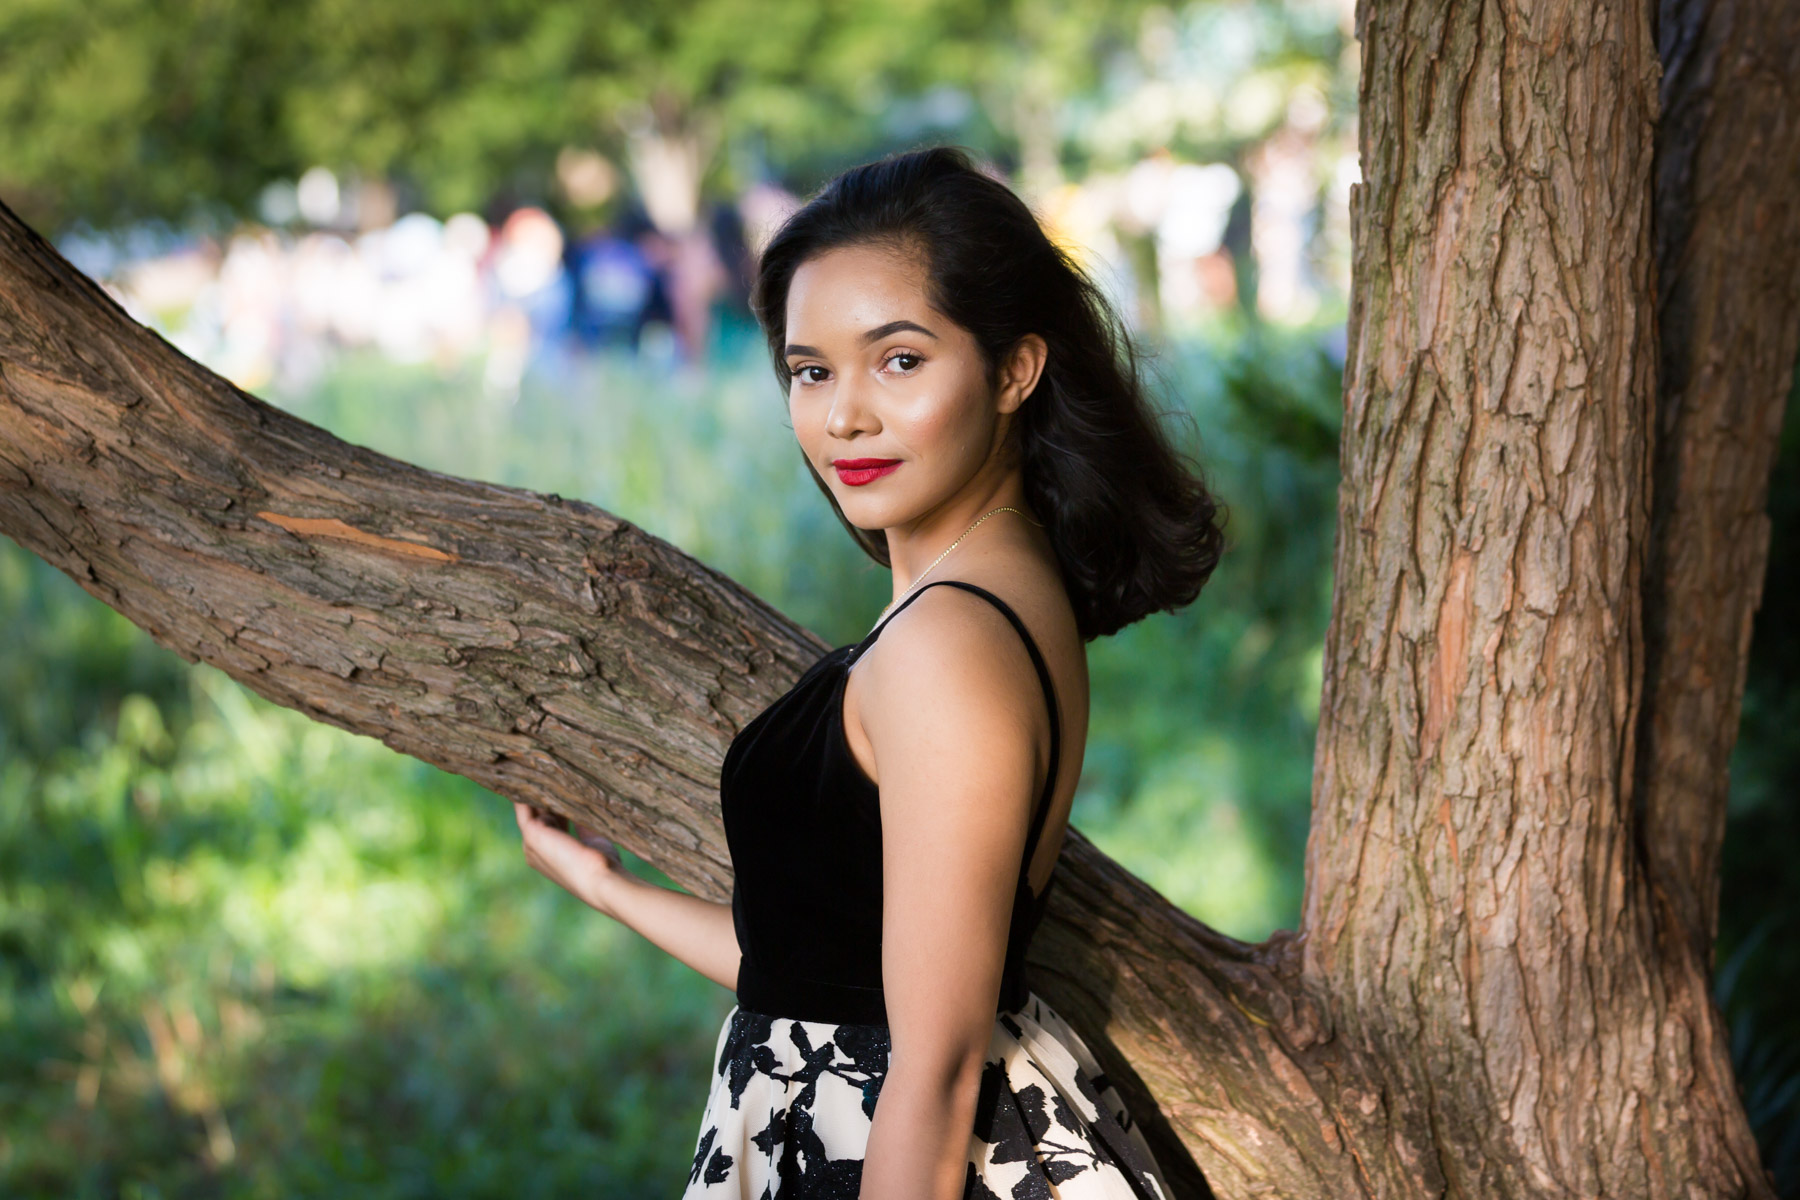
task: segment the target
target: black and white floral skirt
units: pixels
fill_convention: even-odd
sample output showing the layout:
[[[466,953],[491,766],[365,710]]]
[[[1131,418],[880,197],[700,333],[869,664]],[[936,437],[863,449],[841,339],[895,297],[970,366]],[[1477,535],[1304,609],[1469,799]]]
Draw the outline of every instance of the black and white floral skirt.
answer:
[[[833,1024],[772,1017],[732,1008],[718,1038],[715,1073],[683,1200],[856,1200],[871,1121],[888,1062],[889,1036],[886,1025]],[[1079,1036],[1034,993],[1020,1011],[998,1015],[981,1081],[964,1200],[1173,1200],[1140,1132]]]

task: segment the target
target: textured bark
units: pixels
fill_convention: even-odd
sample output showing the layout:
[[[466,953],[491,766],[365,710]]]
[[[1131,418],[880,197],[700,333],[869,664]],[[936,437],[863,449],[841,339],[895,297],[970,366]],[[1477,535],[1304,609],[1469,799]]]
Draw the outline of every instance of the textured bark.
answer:
[[[1182,1194],[1230,1197],[1767,1197],[1707,987],[1724,779],[1768,532],[1761,511],[1799,306],[1793,15],[1777,0],[1666,7],[1659,28],[1671,54],[1663,146],[1655,146],[1659,75],[1647,2],[1361,6],[1364,182],[1352,191],[1355,261],[1333,614],[1327,642],[1303,928],[1249,947],[1194,922],[1072,832],[1032,960],[1037,986],[1095,1045],[1145,1121]],[[642,530],[586,504],[437,475],[346,444],[233,388],[143,329],[0,205],[0,527],[185,656],[211,662],[262,695],[537,804],[594,822],[703,897],[725,898],[730,874],[717,813],[718,770],[728,739],[826,647],[756,598]]]

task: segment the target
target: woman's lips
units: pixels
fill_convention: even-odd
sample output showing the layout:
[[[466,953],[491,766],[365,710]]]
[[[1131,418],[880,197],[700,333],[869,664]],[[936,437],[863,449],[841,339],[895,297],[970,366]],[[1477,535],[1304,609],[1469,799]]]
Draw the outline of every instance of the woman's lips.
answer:
[[[837,459],[833,463],[841,481],[850,486],[861,486],[890,473],[900,465],[901,460],[868,458],[855,459]]]

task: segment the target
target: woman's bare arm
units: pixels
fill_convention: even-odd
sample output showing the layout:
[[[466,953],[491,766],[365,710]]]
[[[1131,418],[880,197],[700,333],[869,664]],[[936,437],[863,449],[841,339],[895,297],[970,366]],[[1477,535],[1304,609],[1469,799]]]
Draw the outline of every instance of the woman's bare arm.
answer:
[[[730,905],[705,900],[646,881],[623,867],[613,843],[590,831],[516,800],[514,805],[528,863],[594,909],[625,924],[700,973],[727,988],[736,990],[740,954]]]
[[[1027,652],[1004,617],[984,602],[951,589],[937,589],[915,602],[882,636],[887,655],[871,654],[857,670],[868,671],[858,716],[877,754],[883,842],[883,982],[891,1036],[890,1064],[875,1111],[862,1174],[861,1200],[958,1200],[963,1194],[981,1072],[991,1043],[1012,906],[1038,774],[1038,742],[1049,740],[1039,683]]]

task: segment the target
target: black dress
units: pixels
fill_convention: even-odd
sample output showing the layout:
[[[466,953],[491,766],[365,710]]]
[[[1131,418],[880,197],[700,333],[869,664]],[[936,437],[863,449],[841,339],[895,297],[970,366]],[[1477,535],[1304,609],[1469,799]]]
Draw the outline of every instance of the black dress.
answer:
[[[723,817],[734,868],[733,914],[741,953],[737,999],[718,1036],[715,1072],[684,1200],[856,1199],[871,1121],[887,1067],[889,1039],[881,976],[881,831],[878,789],[850,753],[842,722],[843,691],[850,669],[885,628],[885,619],[860,642],[825,653],[790,689],[740,730],[727,751],[720,780]],[[938,580],[914,590],[888,619],[931,587],[949,584],[980,596],[1000,609],[1022,637],[1044,689],[1052,729],[1049,771],[1031,820],[1017,884],[992,1041],[980,1085],[965,1196],[1052,1200],[1166,1200],[1170,1195],[1138,1130],[1080,1038],[1027,986],[1024,957],[1055,876],[1039,896],[1031,893],[1027,872],[1054,794],[1060,750],[1060,720],[1052,679],[1039,649],[1015,611],[991,591],[966,581]]]

